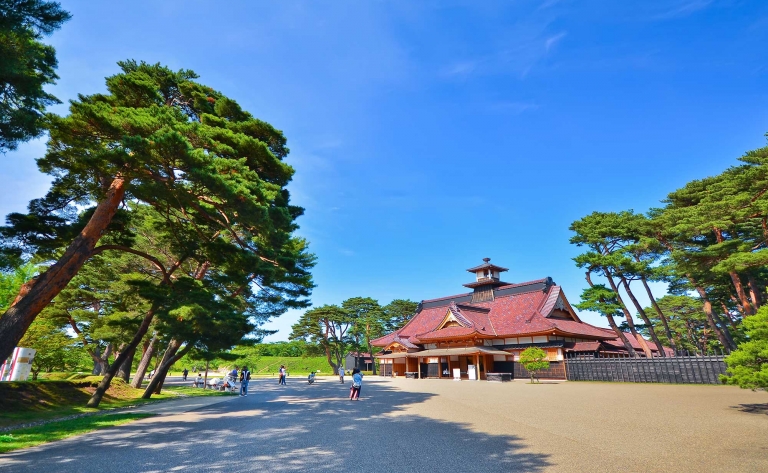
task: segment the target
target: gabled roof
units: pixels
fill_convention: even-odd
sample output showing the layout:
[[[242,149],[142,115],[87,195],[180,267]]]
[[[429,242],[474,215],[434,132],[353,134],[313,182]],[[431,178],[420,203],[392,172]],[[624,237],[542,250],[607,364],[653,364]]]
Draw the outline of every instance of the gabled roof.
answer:
[[[472,327],[463,327],[453,326],[421,334],[417,337],[420,342],[425,342],[431,340],[457,338],[463,338],[474,335],[479,333]]]
[[[426,340],[442,338],[454,333],[458,337],[464,337],[473,334],[479,338],[507,338],[538,334],[559,334],[563,336],[601,340],[614,339],[615,335],[612,331],[581,322],[578,318],[565,297],[561,288],[555,285],[549,277],[542,279],[498,288],[494,291],[495,299],[490,301],[471,303],[471,294],[463,294],[442,298],[422,301],[421,309],[401,330],[371,342],[375,346],[386,346],[393,340],[395,335],[412,343],[418,344]],[[573,320],[546,317],[556,309],[559,300],[572,316]],[[449,313],[460,323],[463,327],[442,327]],[[429,333],[440,331],[439,335]],[[449,329],[457,329],[449,332],[445,332]]]

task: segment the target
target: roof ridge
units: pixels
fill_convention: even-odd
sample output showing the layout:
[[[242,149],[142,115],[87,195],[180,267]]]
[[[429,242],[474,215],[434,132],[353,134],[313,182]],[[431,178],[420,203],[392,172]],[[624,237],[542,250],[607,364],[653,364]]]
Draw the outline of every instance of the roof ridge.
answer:
[[[464,326],[468,328],[470,327],[475,328],[475,324],[470,320],[462,314],[460,310],[453,300],[449,305],[449,310],[453,316],[459,320]]]
[[[537,280],[533,280],[519,283],[514,283],[503,286],[496,288],[498,290],[506,288],[519,287],[523,286],[536,284],[540,283],[545,282],[550,278],[548,277],[544,278],[542,278]]]
[[[463,293],[450,296],[443,297],[432,299],[428,299],[422,300],[422,303],[439,301],[449,299],[453,299],[465,296],[470,295],[473,293],[471,292],[465,292],[467,293]]]

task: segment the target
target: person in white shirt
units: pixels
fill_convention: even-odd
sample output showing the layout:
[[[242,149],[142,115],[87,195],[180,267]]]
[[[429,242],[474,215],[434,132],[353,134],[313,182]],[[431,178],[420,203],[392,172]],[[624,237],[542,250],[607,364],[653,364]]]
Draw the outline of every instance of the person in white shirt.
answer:
[[[340,381],[343,385],[344,381],[345,371],[343,367],[340,367],[338,371]]]

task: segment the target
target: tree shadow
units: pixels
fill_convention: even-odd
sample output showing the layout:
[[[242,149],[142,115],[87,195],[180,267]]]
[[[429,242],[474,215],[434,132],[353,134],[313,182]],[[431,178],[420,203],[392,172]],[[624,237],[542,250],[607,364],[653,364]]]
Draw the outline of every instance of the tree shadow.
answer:
[[[465,424],[438,420],[418,415],[404,415],[404,409],[429,400],[435,394],[401,391],[388,383],[365,381],[360,402],[348,401],[349,383],[341,387],[338,382],[294,383],[282,388],[271,382],[252,382],[249,396],[197,409],[194,415],[161,416],[24,451],[16,452],[0,457],[0,468],[20,472],[53,469],[60,471],[99,472],[110,470],[109,465],[120,465],[126,471],[157,472],[175,469],[186,471],[348,471],[352,472],[401,471],[434,471],[537,472],[551,466],[547,455],[531,452],[521,438],[513,435],[493,435],[477,431]]]
[[[737,406],[731,406],[731,408],[736,409],[742,412],[754,414],[759,414],[768,415],[768,403],[763,403],[761,404],[741,404]]]

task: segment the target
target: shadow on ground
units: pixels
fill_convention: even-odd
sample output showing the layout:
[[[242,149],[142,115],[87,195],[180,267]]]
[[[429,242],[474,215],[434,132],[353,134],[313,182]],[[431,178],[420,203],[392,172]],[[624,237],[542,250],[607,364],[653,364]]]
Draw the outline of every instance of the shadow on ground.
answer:
[[[182,471],[311,471],[357,472],[400,471],[430,472],[435,471],[539,472],[550,465],[546,455],[528,452],[521,438],[510,435],[492,435],[475,431],[463,424],[440,421],[417,415],[404,415],[403,409],[427,401],[433,394],[398,391],[392,384],[366,381],[360,402],[347,400],[349,387],[328,380],[311,385],[296,382],[281,388],[271,381],[256,381],[249,396],[200,409],[193,415],[158,417],[26,451],[0,456],[0,468],[15,471],[139,472]]]
[[[758,404],[741,404],[737,406],[732,406],[732,408],[747,413],[768,415],[768,403],[762,403]]]

